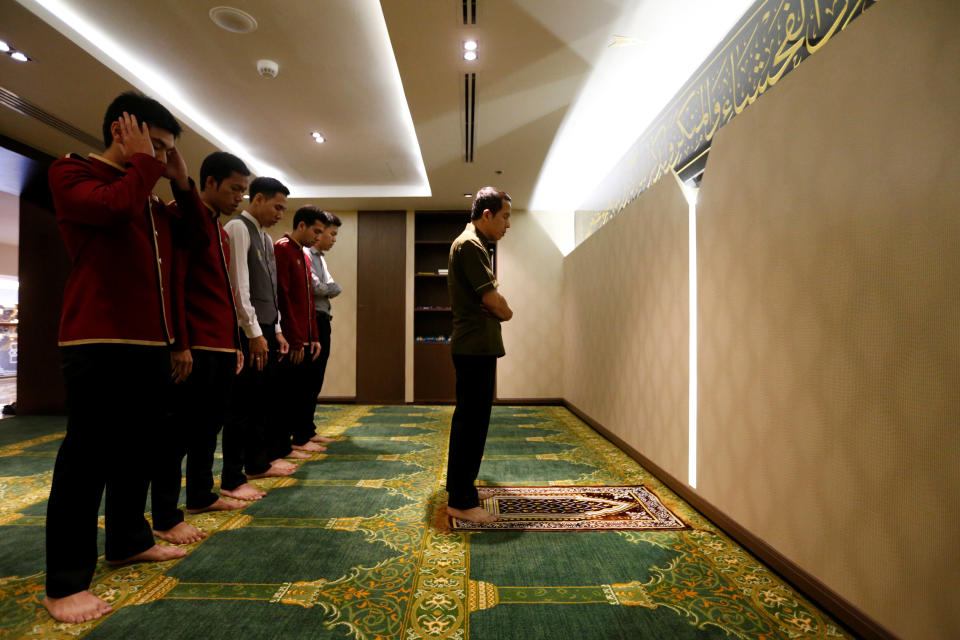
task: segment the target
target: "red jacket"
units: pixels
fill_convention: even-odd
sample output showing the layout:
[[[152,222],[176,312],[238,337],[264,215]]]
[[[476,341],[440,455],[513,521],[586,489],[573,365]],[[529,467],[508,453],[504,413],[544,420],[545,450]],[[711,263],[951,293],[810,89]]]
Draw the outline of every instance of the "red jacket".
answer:
[[[239,333],[236,310],[228,269],[230,250],[229,239],[219,222],[217,213],[205,205],[202,219],[205,241],[201,245],[175,249],[173,275],[175,339],[173,348],[177,350],[196,349],[231,352],[240,348]]]
[[[275,242],[275,254],[277,274],[277,288],[281,327],[283,335],[292,348],[297,348],[319,340],[312,298],[310,261],[305,259],[303,247],[287,235]]]
[[[147,154],[135,154],[123,169],[96,155],[85,158],[73,155],[54,161],[49,170],[49,179],[60,230],[73,264],[65,289],[59,341],[62,346],[92,343],[118,343],[167,346],[174,340],[170,283],[174,227],[180,233],[184,228],[173,212],[151,192],[164,170],[164,165]],[[195,188],[183,193],[174,187],[174,194],[186,219],[195,224],[202,206]]]

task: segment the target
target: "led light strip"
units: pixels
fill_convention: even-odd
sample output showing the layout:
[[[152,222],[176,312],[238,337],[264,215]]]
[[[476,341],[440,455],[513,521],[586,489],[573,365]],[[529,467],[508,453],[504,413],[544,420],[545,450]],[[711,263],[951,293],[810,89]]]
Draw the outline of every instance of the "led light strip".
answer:
[[[689,321],[688,414],[688,484],[695,489],[697,484],[698,392],[698,357],[697,289],[697,280],[696,204],[698,189],[683,185],[683,191],[688,203],[688,225]]]
[[[377,29],[383,33],[377,45],[381,50],[379,59],[388,65],[393,87],[399,91],[391,91],[392,108],[403,115],[405,134],[421,179],[420,185],[368,185],[346,186],[305,185],[293,186],[284,173],[252,153],[249,148],[220,127],[182,93],[180,89],[161,72],[118,43],[99,27],[80,14],[66,0],[16,0],[22,5],[138,89],[162,102],[179,119],[212,143],[241,157],[256,175],[275,177],[291,187],[291,197],[327,197],[430,196],[431,192],[420,150],[381,8],[378,2],[367,3],[370,20],[380,20]]]

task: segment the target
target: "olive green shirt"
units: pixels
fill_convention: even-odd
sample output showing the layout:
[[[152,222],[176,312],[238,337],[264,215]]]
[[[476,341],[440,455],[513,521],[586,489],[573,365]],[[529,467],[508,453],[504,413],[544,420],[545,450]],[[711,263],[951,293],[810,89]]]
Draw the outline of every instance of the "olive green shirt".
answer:
[[[468,223],[464,231],[453,243],[450,248],[447,278],[453,317],[453,328],[451,342],[452,353],[467,355],[490,355],[498,357],[505,355],[501,332],[500,321],[481,309],[482,297],[485,293],[498,287],[488,252],[489,243],[482,233],[477,230],[472,223]]]

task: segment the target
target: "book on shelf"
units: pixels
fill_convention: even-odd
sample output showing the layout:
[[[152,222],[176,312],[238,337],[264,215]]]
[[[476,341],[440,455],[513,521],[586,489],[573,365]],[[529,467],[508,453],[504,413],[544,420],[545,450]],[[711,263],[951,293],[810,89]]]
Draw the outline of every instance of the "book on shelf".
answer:
[[[446,344],[450,342],[450,336],[415,336],[415,342],[420,343],[437,343]]]

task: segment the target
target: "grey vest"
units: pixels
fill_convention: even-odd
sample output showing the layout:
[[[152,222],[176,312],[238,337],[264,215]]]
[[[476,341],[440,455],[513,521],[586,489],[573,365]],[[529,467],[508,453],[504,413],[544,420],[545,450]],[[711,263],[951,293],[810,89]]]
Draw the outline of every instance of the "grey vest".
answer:
[[[237,217],[246,225],[251,241],[247,256],[249,277],[250,299],[256,312],[258,323],[264,325],[273,325],[278,321],[277,286],[277,276],[274,249],[272,243],[266,242],[261,231],[257,229],[256,225],[245,217],[241,215]]]

